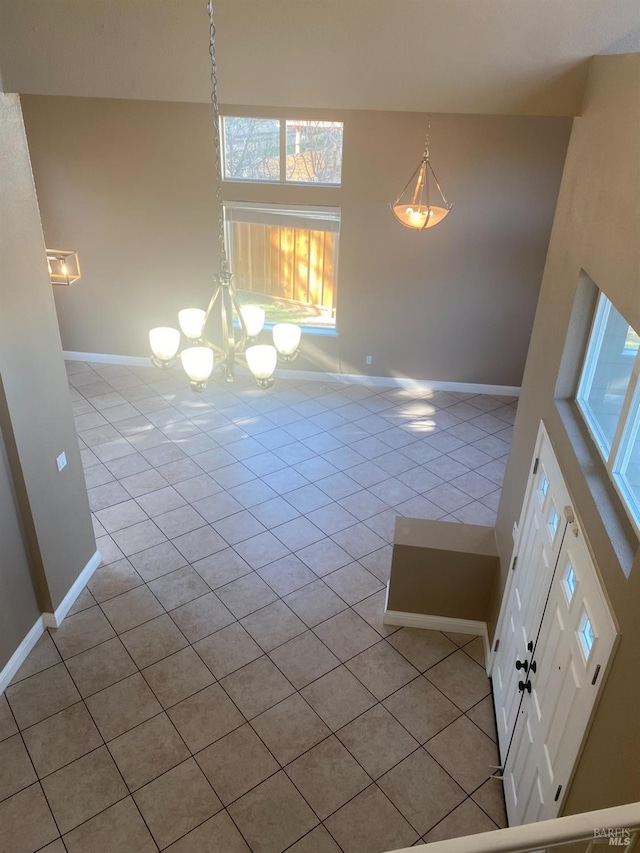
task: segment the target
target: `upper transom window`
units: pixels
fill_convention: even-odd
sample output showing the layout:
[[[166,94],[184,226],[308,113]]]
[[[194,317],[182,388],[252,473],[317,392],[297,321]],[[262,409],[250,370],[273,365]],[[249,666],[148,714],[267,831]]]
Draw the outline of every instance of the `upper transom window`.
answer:
[[[640,530],[640,387],[639,383],[640,363],[640,337],[602,292],[599,299],[576,397],[576,401],[606,465],[608,472],[636,526]]]
[[[229,181],[311,184],[337,186],[341,185],[343,122],[225,116],[221,120],[221,128],[223,152],[223,179]]]

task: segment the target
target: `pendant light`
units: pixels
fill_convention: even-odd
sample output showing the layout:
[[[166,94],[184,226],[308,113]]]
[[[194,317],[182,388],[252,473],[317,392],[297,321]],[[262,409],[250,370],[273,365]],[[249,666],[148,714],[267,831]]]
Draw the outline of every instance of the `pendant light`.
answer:
[[[452,206],[446,199],[430,163],[429,145],[430,139],[431,119],[429,118],[425,145],[423,155],[420,163],[391,208],[394,215],[401,224],[413,230],[422,231],[438,224],[447,216]]]

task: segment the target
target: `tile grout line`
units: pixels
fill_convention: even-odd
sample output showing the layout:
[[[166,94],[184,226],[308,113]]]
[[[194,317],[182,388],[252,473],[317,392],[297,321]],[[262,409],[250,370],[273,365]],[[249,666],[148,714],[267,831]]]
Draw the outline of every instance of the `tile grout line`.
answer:
[[[336,569],[335,568],[332,572],[328,572],[321,576],[316,576],[318,577],[314,580],[309,582],[301,587],[299,587],[295,590],[292,590],[284,595],[279,595],[277,591],[274,588],[273,593],[277,596],[277,600],[278,600],[282,601],[287,606],[287,602],[282,600],[287,596],[285,595],[288,595],[298,591],[298,590],[303,589],[311,584],[316,582],[316,580],[319,580],[325,583],[324,578],[331,574],[335,572],[340,571],[340,568]],[[355,609],[355,605],[359,604],[377,594],[376,592],[375,592],[370,595],[365,596],[364,598],[357,601],[352,604],[351,605],[346,602],[345,603],[346,607],[351,610],[357,615],[360,616],[360,614]],[[308,631],[309,632],[314,636],[317,637],[314,630],[313,629],[319,627],[317,626],[323,623],[318,623],[312,627],[311,627],[304,622],[304,620],[301,620],[303,625],[304,625],[304,630],[303,630],[298,634],[295,636],[300,636]],[[291,639],[295,639],[295,637],[293,638],[289,638],[282,643],[267,652],[265,650],[263,646],[262,651],[266,653],[262,656],[266,656],[269,660],[271,660],[270,656],[269,656],[271,652],[275,651],[275,650],[288,642],[290,642]],[[374,627],[373,629],[375,632],[379,637],[372,645],[367,647],[367,649],[369,648],[373,648],[374,646],[379,645],[381,640],[387,639],[388,638],[384,635],[380,635],[379,631],[377,631]],[[364,566],[362,566],[358,559],[352,558],[352,562],[360,566],[371,575],[374,579],[378,580],[379,579]],[[142,577],[142,583],[138,586],[135,587],[131,590],[127,590],[123,593],[119,593],[119,595],[124,595],[128,591],[133,591],[133,589],[137,589],[143,587],[141,586],[146,585],[148,586],[150,582],[146,581]],[[100,611],[104,613],[104,611],[102,609],[102,604],[103,604],[107,601],[113,600],[113,599],[119,597],[117,596],[112,596],[111,598],[98,602],[96,602],[100,608]],[[219,587],[209,587],[211,591],[215,595],[217,600],[221,601],[216,594],[216,590],[220,589],[227,585],[228,584],[224,584]],[[337,504],[344,509],[340,503],[339,504],[340,498],[336,499],[331,498],[330,494],[328,497],[330,498],[330,502],[329,506]],[[164,613],[170,617],[174,625],[175,625],[175,622],[173,622],[173,618],[171,616],[171,611],[166,609],[166,607],[161,603],[163,602],[159,602],[163,609]],[[363,486],[361,485],[363,484],[356,484],[360,486],[359,491],[355,494],[359,494],[368,493],[368,488]],[[373,516],[369,516],[368,518],[364,519],[357,519],[353,526],[355,526],[358,524],[362,524],[364,523],[366,527],[366,521]],[[351,658],[346,659],[348,660],[343,661],[339,658],[340,662],[333,668],[335,669],[339,668],[341,666],[346,666],[346,664]],[[231,613],[234,617],[234,622],[229,624],[241,624],[241,619],[245,618],[244,616],[239,618],[235,616],[235,614]],[[262,605],[262,606],[250,612],[247,616],[260,611],[261,610],[269,606],[270,605]],[[323,532],[325,531],[319,530],[320,531],[318,532],[323,534],[323,539],[329,539],[333,542],[332,538],[333,534],[328,535]],[[176,607],[176,608],[172,608],[172,610],[178,609],[178,607],[184,606],[184,604],[187,604],[197,599],[202,596],[196,596],[196,598],[195,599],[191,599],[187,602],[184,602]],[[284,494],[280,493],[276,496],[284,500],[288,503],[289,503],[286,496],[289,492],[285,492]],[[344,469],[339,469],[337,473],[342,474],[348,477],[348,468]],[[389,450],[386,452],[399,452],[397,451],[402,452],[402,448],[397,448],[389,447]],[[208,476],[212,477],[215,483],[215,477],[211,472],[211,471],[208,472],[203,469],[203,473]],[[419,676],[420,675],[424,674],[428,670],[422,671],[419,667],[417,671],[420,674],[415,676],[417,678],[412,680],[416,680]],[[252,566],[251,565],[251,570],[252,572],[257,574],[260,568],[264,567],[260,567],[256,568]],[[285,467],[288,468],[293,468],[295,471],[295,465],[300,463],[290,463],[290,464]],[[188,641],[188,647],[189,647],[193,648],[197,655],[197,651],[194,647],[194,643]],[[243,510],[240,511],[246,511],[251,512],[252,507],[245,507],[243,504]],[[112,472],[109,472],[111,476],[113,476],[115,482],[119,482],[119,478],[115,476]],[[247,459],[236,459],[236,463],[242,464]],[[145,680],[145,683],[147,683],[143,673],[142,672],[139,666],[136,664],[137,671],[142,673]],[[401,654],[402,658],[404,655],[396,649],[389,643],[389,645],[393,648],[396,653]],[[191,569],[195,571],[199,574],[193,565],[188,562],[190,561],[187,561]],[[265,448],[265,452],[272,452],[270,448],[265,445],[263,445],[266,449]],[[216,683],[220,684],[220,680],[215,677],[212,672],[212,674],[214,678],[215,679],[214,684]],[[382,705],[383,700],[377,700],[376,698],[376,704],[378,705]],[[361,418],[357,418],[354,420],[348,421],[348,423],[355,423]],[[277,560],[272,561],[272,563],[265,564],[265,568],[267,565],[271,565],[279,560],[280,558],[275,559]],[[378,392],[375,396],[381,397],[383,396],[383,392]],[[205,636],[212,636],[212,635],[218,632],[218,630],[223,630],[223,628],[221,628],[214,632],[211,632],[213,633]],[[292,549],[288,548],[286,549],[291,553],[295,555],[296,553],[295,551],[291,551],[291,550]],[[253,439],[258,441],[260,444],[259,438],[255,439],[257,437],[250,434]],[[114,426],[114,429],[119,432],[117,426],[113,423],[110,425]],[[304,414],[298,420],[302,422],[305,418]],[[301,513],[298,517],[300,517],[304,518],[306,515],[305,513]],[[168,572],[164,575],[159,577],[166,577],[166,576],[171,574],[173,572]],[[414,752],[421,748],[423,745],[419,743],[417,748]],[[255,472],[252,472],[257,480],[260,481],[261,479],[260,477],[256,477]],[[376,436],[372,433],[370,433],[368,437],[373,438]],[[326,645],[319,639],[321,638],[317,638],[322,645],[326,648]],[[330,616],[326,620],[322,620],[325,622],[330,620],[334,616]],[[300,691],[296,689],[294,694],[291,695],[294,695],[298,694],[301,692]],[[163,533],[165,532],[157,525],[154,525]],[[135,556],[133,555],[130,555],[125,557],[130,564],[129,557],[131,556]],[[89,404],[89,405],[93,405],[89,402],[91,398],[85,398]],[[100,460],[100,464],[101,464],[108,468],[102,460]],[[174,483],[169,483],[169,485],[173,488],[176,484]],[[173,439],[169,436],[167,436],[168,441],[173,441]],[[331,734],[326,737],[329,737],[336,734],[332,731],[331,730]],[[191,460],[191,456],[188,455],[184,458]],[[352,401],[351,400],[347,403],[344,404],[346,405],[351,405]],[[350,444],[355,442],[351,442],[348,444],[342,446],[346,447],[350,446]],[[186,504],[184,505],[191,505],[191,502],[187,500]],[[354,655],[351,657],[356,657],[357,655],[362,653],[363,652],[359,652]],[[294,437],[290,443],[293,444],[296,439]],[[160,660],[165,660],[166,658],[170,656],[169,654]],[[168,536],[165,540],[171,542],[171,540]],[[116,635],[120,640],[120,635],[116,631]],[[203,662],[207,668],[208,669],[209,669],[208,665],[203,660]],[[206,435],[207,433],[206,431],[202,431],[201,430],[202,434]],[[385,472],[388,476],[388,478],[392,476],[388,473],[390,472]],[[357,676],[354,676],[359,683],[363,683],[358,679],[357,680]],[[466,656],[470,659],[473,660],[473,658],[469,655]],[[132,495],[130,499],[137,500]],[[395,508],[390,505],[389,506],[390,510]],[[229,546],[235,551],[235,549],[233,545]],[[166,713],[167,709],[166,710],[163,706],[163,712]],[[473,499],[470,495],[470,500],[476,500],[478,499]],[[155,470],[152,465],[150,470]],[[148,516],[149,519],[153,521],[153,518]],[[402,686],[406,686],[407,685],[402,685],[398,690],[402,689]],[[142,416],[145,417],[145,413],[141,413]],[[368,462],[373,460],[366,459],[367,463]],[[295,506],[294,509],[297,512],[299,512]],[[187,421],[191,422],[189,418],[186,418]],[[105,612],[105,614],[104,614],[107,619],[109,622],[108,618]],[[100,413],[103,418],[104,416],[101,411]],[[208,595],[208,591],[207,593],[203,593],[203,595]],[[63,658],[63,662],[65,662],[65,667],[66,665],[65,658],[64,660]],[[280,428],[276,423],[276,428]],[[390,426],[390,427],[386,428],[389,429],[394,428]],[[202,660],[199,655],[198,656],[199,660]],[[189,751],[190,755],[193,755],[190,750]],[[266,582],[268,587],[269,586],[270,586],[268,582]],[[157,428],[157,425],[154,425],[154,428]],[[450,653],[454,655],[455,651]],[[410,662],[411,663],[408,658],[404,658]],[[225,690],[225,695],[229,696],[228,695]],[[372,784],[376,784],[376,788],[378,786],[375,782]],[[389,543],[385,543],[385,547]],[[330,590],[332,588],[327,585]],[[88,650],[84,650],[82,651],[87,651],[91,649],[86,649]],[[275,660],[271,662],[275,664]],[[169,425],[169,423],[168,422],[165,426]],[[497,486],[496,489],[499,489],[499,486]],[[228,582],[233,584],[233,581]],[[332,590],[335,595],[335,590]],[[347,666],[347,669],[350,673],[350,671]],[[327,411],[332,411],[329,409],[327,409]],[[107,533],[106,535],[112,535],[108,533]],[[232,464],[236,464],[235,461],[234,463],[230,463]],[[179,630],[179,626],[176,626],[178,629]],[[92,648],[96,648],[95,646],[93,647],[89,647]],[[176,411],[180,411],[177,408]],[[228,489],[224,490],[228,492]],[[300,551],[300,548],[296,549]],[[351,565],[351,563],[350,563],[346,565]],[[179,571],[179,569],[177,570],[173,570],[175,571]],[[205,639],[206,637],[204,638],[199,638],[201,639]],[[77,654],[81,654],[83,652],[81,652]],[[320,679],[323,676],[319,676]],[[363,686],[367,689],[365,685],[363,685]],[[142,624],[147,624],[145,623],[139,623]],[[412,682],[410,681],[411,682],[407,682],[407,684]],[[152,593],[153,595],[153,591],[151,589]],[[276,663],[276,668],[278,668]],[[152,691],[153,693],[153,687],[152,689],[151,687]],[[278,761],[279,766],[281,766],[279,763]],[[368,417],[370,416],[366,416],[364,417]],[[447,454],[443,454],[441,455],[445,455]],[[288,522],[284,522],[282,523],[286,523]],[[205,526],[203,523],[203,527]],[[276,525],[276,527],[278,526],[280,525]],[[118,531],[114,531],[112,532],[116,532]],[[157,618],[159,617],[155,617],[153,618]],[[135,626],[133,627],[137,627],[139,626]],[[334,670],[330,670],[328,671],[332,671]],[[304,697],[302,697],[303,699],[304,701]],[[294,759],[292,760],[296,760],[298,759]],[[396,808],[395,806],[394,804],[394,808]],[[165,434],[166,436],[166,433],[162,433]],[[257,576],[261,577],[260,575]],[[338,597],[340,598],[339,594]],[[199,639],[198,641],[195,642],[199,642]],[[174,653],[171,654],[175,654],[175,651]],[[477,661],[473,661],[476,662],[477,664]],[[353,673],[350,674],[354,675]],[[393,695],[393,692],[392,694],[389,695]],[[233,702],[232,698],[231,701]],[[249,724],[251,725],[250,721]],[[481,729],[478,730],[482,731]],[[287,547],[286,544],[285,547]],[[273,587],[270,588],[273,589]],[[437,686],[436,689],[438,689]],[[84,701],[84,699],[81,700]],[[260,505],[259,503],[258,506]],[[144,508],[143,511],[144,513]],[[442,660],[445,658],[441,659]],[[240,669],[242,668],[241,666]],[[224,686],[223,689],[224,691]],[[466,711],[465,714],[466,716]],[[253,726],[252,729],[253,731]],[[129,731],[131,730],[130,728]],[[354,759],[355,761],[355,756]]]

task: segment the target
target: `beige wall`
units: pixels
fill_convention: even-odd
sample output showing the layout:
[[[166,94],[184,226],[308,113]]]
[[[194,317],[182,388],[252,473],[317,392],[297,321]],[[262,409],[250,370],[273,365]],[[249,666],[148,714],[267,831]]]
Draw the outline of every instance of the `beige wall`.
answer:
[[[410,518],[397,516],[395,526],[393,552],[386,606],[387,610],[486,622],[494,588],[499,571],[499,562],[494,527]]]
[[[561,464],[576,510],[584,525],[602,579],[621,630],[621,641],[564,811],[572,813],[640,799],[640,678],[640,562],[637,538],[608,483],[603,467],[572,406],[556,406],[554,395],[579,279],[584,282],[583,269],[637,330],[640,325],[640,54],[618,57],[596,57],[593,61],[583,118],[575,119],[540,297],[498,517],[497,533],[502,557],[503,583],[512,546],[511,529],[522,503],[539,421],[543,419]],[[588,317],[572,325],[567,358],[577,360],[581,353],[572,340],[583,341]],[[578,295],[581,301],[590,301],[583,285]],[[571,364],[564,364],[563,373],[572,373]]]
[[[30,573],[29,563],[22,524],[2,431],[8,428],[7,412],[0,384],[0,458],[0,662],[0,672],[39,617],[39,610]]]
[[[41,611],[52,611],[58,606],[95,551],[95,545],[78,445],[73,420],[52,291],[47,269],[41,225],[18,95],[0,95],[0,256],[2,260],[2,275],[0,279],[0,371],[7,413],[2,427],[6,438],[9,430],[13,438],[7,449],[23,523],[38,602]],[[69,463],[61,473],[57,471],[56,458],[64,449]]]
[[[330,114],[345,121],[342,188],[225,185],[224,194],[229,199],[336,205],[342,207],[338,307],[339,339],[312,337],[304,342],[308,358],[297,363],[304,369],[336,370],[338,357],[343,372],[365,372],[365,355],[373,355],[372,374],[509,385],[520,384],[569,133],[568,119],[471,116],[434,116],[431,149],[434,167],[454,208],[445,223],[422,235],[403,228],[393,219],[388,207],[416,167],[422,151],[426,121],[423,114],[353,111]],[[73,288],[58,288],[55,295],[65,350],[146,356],[148,328],[173,323],[179,307],[207,304],[216,248],[211,107],[195,104],[33,96],[22,100],[46,240],[56,248],[71,247],[79,251],[83,277]]]

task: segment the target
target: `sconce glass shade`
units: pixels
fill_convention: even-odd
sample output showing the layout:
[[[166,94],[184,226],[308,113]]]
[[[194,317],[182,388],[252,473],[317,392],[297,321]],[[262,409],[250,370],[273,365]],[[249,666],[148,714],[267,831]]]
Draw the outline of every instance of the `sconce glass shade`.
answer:
[[[150,330],[149,335],[150,345],[154,356],[161,362],[166,362],[174,359],[178,351],[180,343],[180,332],[176,329],[169,327],[157,327]]]
[[[241,312],[246,328],[248,338],[254,338],[258,336],[262,330],[265,320],[265,311],[261,307],[252,305],[247,305],[241,307]]]
[[[279,354],[285,357],[293,355],[299,347],[301,338],[301,331],[300,327],[294,324],[286,323],[278,324],[273,327],[273,342]]]
[[[193,347],[183,350],[181,354],[182,364],[185,371],[194,385],[200,385],[204,386],[212,373],[214,361],[214,355],[213,350],[208,347]]]
[[[277,350],[272,345],[257,345],[247,348],[245,354],[247,365],[251,372],[260,385],[264,385],[265,383],[270,384],[277,365]]]
[[[193,341],[202,339],[206,314],[205,310],[192,308],[179,311],[178,316],[180,326],[186,337]]]
[[[60,250],[46,249],[46,253],[50,278],[52,284],[65,285],[70,285],[76,281],[81,277],[78,258],[75,252],[67,250]]]
[[[392,211],[397,220],[405,226],[414,230],[423,230],[433,227],[438,224],[448,215],[452,206],[445,198],[431,166],[428,157],[424,157],[400,195],[392,205]]]

